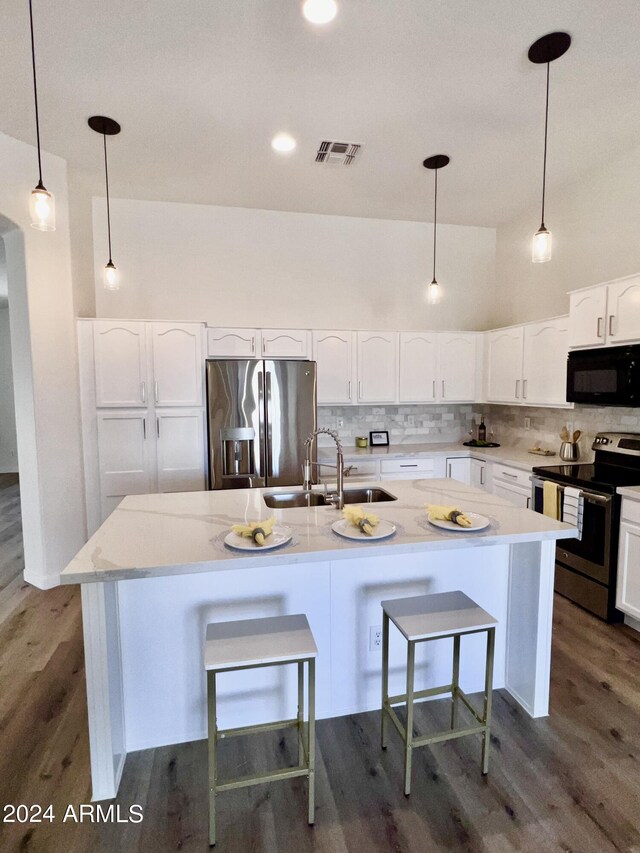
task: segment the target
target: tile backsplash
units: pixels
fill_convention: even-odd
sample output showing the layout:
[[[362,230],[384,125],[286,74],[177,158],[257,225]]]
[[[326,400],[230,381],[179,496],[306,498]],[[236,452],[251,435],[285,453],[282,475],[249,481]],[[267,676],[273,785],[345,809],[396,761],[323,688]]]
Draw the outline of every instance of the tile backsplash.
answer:
[[[579,442],[581,461],[592,461],[591,445],[597,432],[610,431],[640,432],[640,409],[612,407],[596,407],[576,405],[574,409],[562,409],[486,404],[463,405],[395,405],[334,407],[318,407],[318,425],[336,430],[346,447],[354,447],[356,435],[366,435],[373,430],[389,430],[390,444],[408,444],[463,441],[469,439],[469,432],[484,413],[488,437],[503,445],[527,450],[537,442],[543,447],[558,452],[560,444],[559,433],[564,425],[568,425],[574,430],[579,429],[583,432]],[[333,444],[329,437],[321,437],[320,446],[329,446]],[[524,430],[524,418],[530,418],[530,430]]]
[[[379,406],[318,407],[318,422],[320,427],[327,427],[337,431],[345,447],[354,447],[355,437],[361,435],[368,436],[369,431],[380,430],[388,430],[391,444],[413,444],[427,442],[449,442],[466,440],[469,431],[472,427],[474,407],[470,405],[383,405]],[[333,443],[329,437],[321,437],[320,445],[328,446]],[[342,421],[342,426],[338,426],[338,421]]]

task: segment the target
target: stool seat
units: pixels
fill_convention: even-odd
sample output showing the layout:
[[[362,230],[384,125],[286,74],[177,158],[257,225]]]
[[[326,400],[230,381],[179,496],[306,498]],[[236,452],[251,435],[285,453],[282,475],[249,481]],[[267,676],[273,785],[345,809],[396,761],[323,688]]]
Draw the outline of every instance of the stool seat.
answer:
[[[300,614],[213,623],[207,625],[204,655],[205,670],[218,670],[232,669],[245,666],[250,667],[303,659],[316,658],[318,651],[305,614]]]
[[[382,601],[382,609],[408,641],[413,642],[463,632],[488,629],[497,624],[497,620],[461,591],[447,592]]]

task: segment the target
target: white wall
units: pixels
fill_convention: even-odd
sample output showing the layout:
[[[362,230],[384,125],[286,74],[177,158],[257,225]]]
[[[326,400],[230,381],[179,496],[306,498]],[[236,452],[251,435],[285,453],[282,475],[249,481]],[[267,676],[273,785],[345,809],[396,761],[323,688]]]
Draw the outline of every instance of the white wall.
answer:
[[[117,199],[112,201],[113,260],[123,275],[122,289],[114,294],[104,291],[100,275],[108,257],[104,199],[93,199],[97,316],[206,321],[214,325],[261,325],[267,327],[411,329],[476,329],[486,327],[491,303],[486,295],[494,280],[495,229],[440,225],[438,233],[438,276],[447,298],[435,308],[425,302],[425,285],[431,279],[432,226],[422,223]]]
[[[0,473],[18,472],[18,465],[14,399],[10,333],[9,328],[9,309],[0,307]]]
[[[58,583],[58,574],[83,543],[86,529],[84,509],[77,357],[70,260],[66,165],[60,158],[45,154],[43,161],[45,184],[56,196],[57,231],[45,234],[29,227],[28,196],[37,179],[37,160],[34,148],[0,133],[0,232],[6,253],[14,383],[25,553],[25,580],[44,588]]]
[[[539,225],[540,211],[534,208],[513,221],[499,227],[497,231],[496,270],[496,284],[492,325],[497,326],[567,313],[570,306],[566,291],[640,272],[640,146],[603,167],[583,176],[580,180],[548,194],[545,217],[547,226],[552,232],[554,243],[552,261],[542,264],[533,264],[530,259],[531,237]]]
[[[5,256],[4,243],[0,239],[0,308],[7,307],[8,301],[8,287],[6,271],[6,260]]]

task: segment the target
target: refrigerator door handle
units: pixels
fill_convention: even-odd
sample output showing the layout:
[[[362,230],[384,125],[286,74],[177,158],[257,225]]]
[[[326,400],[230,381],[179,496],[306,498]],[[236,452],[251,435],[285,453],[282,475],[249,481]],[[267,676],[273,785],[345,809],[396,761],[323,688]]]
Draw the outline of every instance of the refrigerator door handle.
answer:
[[[264,375],[260,370],[258,373],[258,408],[259,430],[258,474],[260,478],[265,478],[265,456],[266,452],[265,429],[265,415],[264,392]]]
[[[266,415],[266,443],[265,447],[266,463],[266,477],[273,477],[272,452],[272,400],[271,377],[271,372],[266,370],[265,375]]]

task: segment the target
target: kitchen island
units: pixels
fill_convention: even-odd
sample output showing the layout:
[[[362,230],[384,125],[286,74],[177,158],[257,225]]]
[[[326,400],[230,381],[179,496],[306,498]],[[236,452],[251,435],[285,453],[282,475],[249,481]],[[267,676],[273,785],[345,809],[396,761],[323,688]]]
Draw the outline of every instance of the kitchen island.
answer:
[[[93,790],[94,800],[116,795],[127,752],[206,737],[206,706],[202,648],[207,622],[306,612],[317,642],[317,715],[321,718],[380,708],[380,652],[376,642],[382,599],[461,589],[497,618],[494,688],[506,688],[532,717],[548,713],[555,540],[575,536],[577,530],[450,479],[385,482],[384,486],[397,500],[374,504],[372,512],[398,526],[394,538],[360,543],[339,538],[330,527],[341,515],[331,506],[268,510],[263,494],[277,490],[237,490],[127,496],[60,575],[64,583],[81,583]],[[285,667],[227,674],[218,687],[219,725],[245,725],[285,716],[295,704],[296,674]],[[228,550],[223,541],[232,524],[273,515],[293,532],[293,540],[280,550],[248,553]],[[416,684],[427,688],[450,680],[451,640],[425,644],[416,658]],[[425,504],[449,504],[490,517],[491,525],[482,532],[445,531],[428,524]],[[480,636],[463,639],[460,680],[467,694],[483,689],[484,644]],[[390,650],[390,689],[401,693],[404,676],[404,646],[394,634]]]

